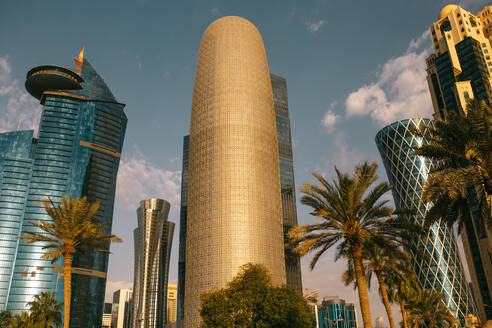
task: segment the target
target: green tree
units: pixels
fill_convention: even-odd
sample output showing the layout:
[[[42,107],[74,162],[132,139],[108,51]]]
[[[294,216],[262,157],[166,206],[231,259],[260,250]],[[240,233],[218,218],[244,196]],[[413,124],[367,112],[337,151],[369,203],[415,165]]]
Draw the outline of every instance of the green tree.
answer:
[[[71,194],[68,198],[62,197],[60,203],[54,203],[51,199],[43,200],[43,204],[46,211],[53,221],[40,220],[31,222],[36,227],[43,231],[26,231],[27,235],[18,237],[25,240],[29,243],[43,242],[43,249],[47,250],[41,258],[55,261],[62,256],[64,259],[64,328],[69,328],[71,295],[71,278],[72,258],[76,251],[84,251],[90,249],[109,253],[109,242],[121,242],[122,240],[118,237],[105,231],[109,223],[101,223],[96,217],[97,212],[99,207],[99,203],[91,203],[87,201],[86,197],[79,199],[72,199]]]
[[[342,174],[335,166],[336,178],[330,183],[318,173],[312,173],[320,184],[320,186],[309,183],[305,183],[301,191],[305,194],[300,201],[304,204],[310,206],[314,210],[310,213],[318,218],[323,222],[294,227],[289,233],[289,237],[296,246],[294,249],[302,256],[310,252],[315,252],[310,265],[312,271],[321,256],[329,249],[337,245],[337,253],[336,260],[342,257],[353,263],[354,275],[358,291],[364,327],[372,328],[372,324],[365,272],[364,273],[363,257],[364,245],[369,238],[379,235],[383,238],[384,233],[389,236],[393,233],[388,228],[388,222],[394,212],[381,197],[391,189],[388,183],[382,182],[370,189],[378,178],[376,163],[369,164],[366,162],[357,166],[351,177],[347,173]]]
[[[492,192],[492,110],[485,102],[477,100],[470,100],[467,105],[467,113],[450,113],[445,121],[434,121],[434,125],[424,124],[416,129],[417,134],[424,135],[429,142],[414,150],[415,154],[435,160],[439,164],[432,168],[423,190],[422,200],[433,204],[432,208],[426,214],[426,224],[429,225],[441,219],[451,223],[458,221],[461,227],[465,221],[470,219],[470,199],[476,196],[481,213],[480,218],[482,226],[491,225],[492,223],[488,201]]]
[[[416,293],[408,305],[408,307],[410,314],[408,317],[408,323],[414,327],[418,327],[422,325],[425,325],[430,328],[438,327],[442,328],[447,327],[454,327],[458,321],[456,317],[451,314],[449,308],[444,303],[444,296],[440,293],[433,290],[430,290],[418,288]]]
[[[16,315],[11,318],[9,323],[7,327],[10,328],[33,328],[35,327],[34,322],[28,312],[20,312],[22,313]]]
[[[6,328],[8,325],[12,316],[11,315],[10,311],[6,310],[0,312],[0,328]]]
[[[224,288],[201,295],[202,304],[200,312],[204,328],[275,328],[314,327],[315,321],[309,307],[300,294],[288,286],[278,287],[273,287],[269,273],[263,265],[249,263],[241,267],[240,273]]]
[[[36,324],[40,328],[46,328],[59,327],[61,323],[61,312],[63,304],[57,302],[55,297],[57,293],[51,293],[48,291],[34,296],[34,300],[28,303],[27,304],[29,308],[30,315],[32,319]]]
[[[399,304],[402,317],[403,328],[409,328],[407,317],[408,315],[408,311],[406,307],[415,296],[419,288],[416,276],[410,264],[411,263],[402,263],[402,265],[398,271],[388,271],[385,278],[388,289],[388,296],[391,303],[395,302]]]

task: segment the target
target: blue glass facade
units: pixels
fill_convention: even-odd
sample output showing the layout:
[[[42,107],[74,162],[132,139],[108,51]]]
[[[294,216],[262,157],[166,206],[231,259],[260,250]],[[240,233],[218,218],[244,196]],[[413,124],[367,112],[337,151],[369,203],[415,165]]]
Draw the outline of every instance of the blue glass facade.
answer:
[[[90,202],[99,201],[101,205],[97,216],[101,221],[110,223],[106,230],[111,231],[116,178],[127,120],[123,111],[124,105],[117,102],[104,82],[88,61],[84,59],[79,70],[72,70],[50,66],[43,66],[32,69],[27,76],[26,87],[31,94],[40,100],[44,106],[40,123],[38,139],[32,147],[32,131],[30,131],[30,144],[26,138],[25,147],[31,146],[30,156],[32,171],[28,180],[26,202],[22,205],[23,215],[18,219],[21,233],[35,229],[30,221],[42,219],[50,222],[50,218],[45,212],[40,200],[50,198],[55,202],[71,193],[73,197],[87,196]],[[44,252],[41,243],[28,244],[21,240],[17,246],[13,266],[13,271],[3,308],[15,312],[22,311],[33,296],[47,290],[56,291],[58,299],[63,301],[63,281],[60,274],[62,262],[60,260],[53,264],[40,258]],[[104,300],[108,255],[100,252],[90,251],[83,254],[75,254],[73,262],[71,313],[71,327],[98,327],[101,323]],[[0,166],[3,176],[8,172],[5,166]],[[4,157],[8,157],[2,147],[0,151]],[[2,224],[8,220],[2,216]],[[70,87],[70,91],[63,88]]]
[[[297,216],[293,160],[290,122],[288,108],[287,85],[286,80],[279,76],[271,74],[271,78],[272,88],[276,118],[276,124],[279,156],[280,178],[282,205],[283,225],[285,240],[287,243],[287,234],[290,229],[297,224]],[[286,279],[287,285],[294,287],[302,293],[302,282],[300,262],[300,257],[289,249],[285,248]]]
[[[357,322],[355,308],[352,303],[345,303],[345,301],[337,297],[330,298],[325,298],[322,303],[318,310],[319,328],[357,328]]]
[[[434,163],[426,158],[414,155],[412,148],[421,146],[427,142],[425,131],[423,137],[414,136],[411,129],[420,126],[422,122],[430,123],[428,119],[413,119],[399,121],[385,127],[376,134],[376,143],[383,161],[389,181],[393,188],[393,196],[396,207],[413,209],[417,213],[414,217],[415,222],[421,224],[429,205],[421,202],[422,188]],[[435,290],[444,294],[446,305],[451,308],[453,313],[462,323],[467,314],[477,315],[477,310],[468,285],[466,281],[453,230],[443,223],[438,222],[432,225],[425,237],[416,238],[412,241],[419,250],[428,256],[428,262],[413,256],[412,264],[417,276],[419,283],[423,288]]]
[[[5,309],[8,295],[11,284],[13,271],[14,261],[16,257],[19,241],[17,237],[20,236],[24,213],[33,166],[33,161],[32,156],[35,145],[33,137],[33,131],[17,131],[0,134],[0,249],[0,308]]]

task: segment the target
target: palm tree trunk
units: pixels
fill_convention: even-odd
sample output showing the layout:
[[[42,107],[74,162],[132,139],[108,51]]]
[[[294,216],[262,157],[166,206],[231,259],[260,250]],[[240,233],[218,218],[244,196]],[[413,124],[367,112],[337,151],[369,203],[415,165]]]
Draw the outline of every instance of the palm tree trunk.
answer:
[[[71,280],[72,254],[65,254],[64,257],[64,328],[69,328],[70,315],[71,295]]]
[[[383,299],[383,303],[385,307],[387,314],[389,323],[391,328],[395,328],[394,321],[392,314],[391,308],[388,296],[386,285],[381,271],[376,271],[375,269],[375,272],[379,285],[381,293]]]
[[[407,313],[405,307],[403,303],[400,303],[400,308],[402,316],[403,326],[403,328],[408,328],[407,317]]]
[[[356,279],[362,316],[363,320],[364,328],[372,328],[372,323],[370,311],[370,307],[367,288],[367,284],[362,261],[362,250],[360,247],[356,247],[353,252],[355,277]]]

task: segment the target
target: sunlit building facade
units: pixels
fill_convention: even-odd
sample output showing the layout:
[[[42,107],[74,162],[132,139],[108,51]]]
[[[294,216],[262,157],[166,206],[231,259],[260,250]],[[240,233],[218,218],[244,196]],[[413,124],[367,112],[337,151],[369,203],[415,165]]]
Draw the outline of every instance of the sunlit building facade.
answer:
[[[176,322],[177,302],[177,285],[175,284],[170,284],[168,285],[167,294],[167,324],[169,325]]]
[[[492,104],[492,6],[487,6],[475,15],[456,5],[447,5],[442,9],[437,21],[429,28],[435,52],[427,58],[427,78],[434,109],[434,118],[439,119],[446,119],[449,112],[458,111],[466,113],[466,104],[468,99],[476,98]],[[476,209],[476,199],[471,199],[472,203],[474,220],[468,221],[461,232],[465,253],[478,307],[478,311],[481,321],[492,320],[492,256],[492,229],[484,229],[477,224],[479,215]]]
[[[16,313],[25,310],[27,302],[32,300],[33,296],[45,291],[57,292],[58,301],[63,301],[62,260],[52,263],[41,258],[45,251],[42,243],[28,244],[24,241],[13,241],[27,230],[33,230],[32,221],[41,219],[51,221],[44,209],[41,201],[49,198],[56,202],[63,196],[81,197],[86,196],[90,202],[101,202],[96,218],[108,224],[105,232],[111,232],[116,179],[127,120],[122,104],[117,101],[105,83],[81,52],[76,60],[77,68],[46,65],[33,68],[27,74],[25,86],[28,92],[43,104],[38,137],[33,139],[33,131],[18,131],[0,135],[0,171],[1,177],[0,208],[0,226],[3,230],[1,241],[3,251],[9,253],[0,263],[2,267],[0,303],[1,308]],[[76,253],[73,259],[71,312],[70,327],[88,327],[101,325],[108,258],[108,254],[90,250],[83,254]]]
[[[413,220],[421,225],[426,212],[430,205],[421,202],[422,189],[430,170],[434,164],[429,159],[419,156],[415,156],[412,149],[427,143],[428,129],[422,137],[418,137],[412,132],[413,128],[421,127],[423,123],[430,123],[428,119],[409,119],[396,122],[381,129],[376,136],[376,143],[384,165],[389,182],[393,187],[392,192],[396,208],[406,208],[416,211]],[[444,223],[439,222],[433,224],[425,236],[417,238],[412,241],[418,250],[428,256],[427,261],[414,254],[412,258],[412,265],[422,288],[431,289],[443,293],[446,305],[450,308],[453,314],[463,323],[465,318],[468,314],[476,314],[477,310],[468,284],[466,280],[453,229]]]
[[[239,17],[223,17],[211,24],[203,35],[198,58],[193,96],[189,143],[185,278],[184,309],[184,327],[200,327],[200,294],[225,286],[238,272],[241,265],[251,262],[264,264],[270,271],[274,284],[285,284],[286,280],[278,149],[275,114],[270,76],[261,34],[249,21]]]
[[[132,299],[133,291],[130,289],[119,289],[113,293],[113,298],[111,318],[111,328],[132,328],[131,323],[132,304]]]
[[[170,205],[166,200],[153,198],[140,201],[140,206],[137,210],[138,226],[134,231],[134,274],[132,324],[132,328],[156,328],[165,327],[167,320],[167,293],[170,257],[175,223],[168,221]]]
[[[319,328],[357,328],[357,319],[355,307],[353,303],[346,303],[346,300],[340,299],[337,295],[332,297],[324,297],[322,303],[318,308],[318,312]]]

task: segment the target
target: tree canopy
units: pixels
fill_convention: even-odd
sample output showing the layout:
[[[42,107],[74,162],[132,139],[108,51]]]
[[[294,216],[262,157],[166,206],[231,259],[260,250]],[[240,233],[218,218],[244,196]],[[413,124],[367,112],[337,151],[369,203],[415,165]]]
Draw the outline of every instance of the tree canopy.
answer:
[[[203,327],[245,328],[275,328],[314,327],[315,319],[308,305],[299,292],[288,286],[274,287],[267,269],[261,264],[248,263],[242,267],[238,275],[224,288],[201,295],[202,306],[200,314],[203,321]]]

